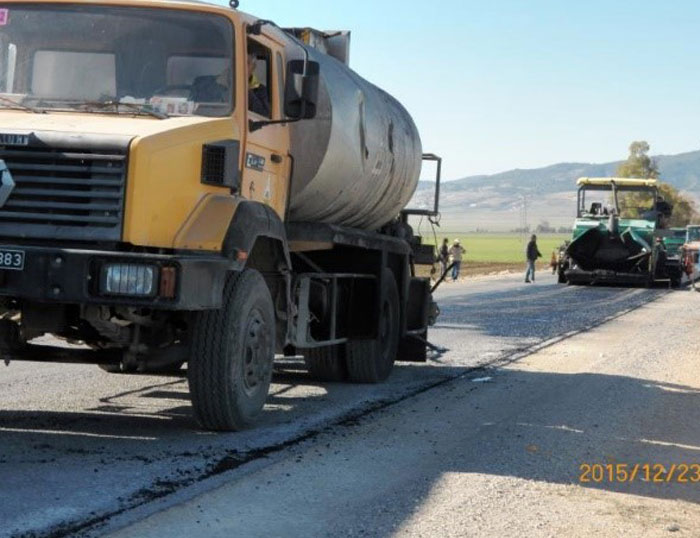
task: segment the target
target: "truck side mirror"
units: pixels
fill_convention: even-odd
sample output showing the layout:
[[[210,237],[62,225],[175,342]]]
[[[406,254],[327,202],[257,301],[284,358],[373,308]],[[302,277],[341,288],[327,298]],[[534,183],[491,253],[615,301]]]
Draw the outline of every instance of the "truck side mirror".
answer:
[[[288,62],[287,67],[286,85],[285,89],[284,110],[286,117],[293,120],[311,119],[315,118],[317,105],[319,82],[319,76],[320,68],[318,62],[305,60],[293,60]]]

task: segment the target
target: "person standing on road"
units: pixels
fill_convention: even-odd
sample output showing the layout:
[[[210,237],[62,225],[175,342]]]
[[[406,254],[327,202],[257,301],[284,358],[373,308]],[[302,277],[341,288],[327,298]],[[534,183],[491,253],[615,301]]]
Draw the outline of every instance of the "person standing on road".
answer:
[[[556,272],[558,267],[558,254],[556,250],[553,250],[552,253],[550,260],[550,267],[552,270],[552,272],[553,276]]]
[[[452,272],[452,279],[454,283],[459,277],[460,269],[463,256],[466,251],[460,244],[459,239],[455,239],[452,246],[449,250],[449,254],[451,258],[453,263]]]
[[[542,257],[542,255],[538,249],[536,241],[536,235],[533,234],[530,240],[527,245],[526,249],[527,267],[525,278],[525,283],[535,282],[535,264],[538,258]]]
[[[449,242],[448,238],[444,238],[443,242],[439,249],[438,256],[438,260],[440,264],[441,269],[440,276],[444,275],[446,271],[448,266],[449,256]]]

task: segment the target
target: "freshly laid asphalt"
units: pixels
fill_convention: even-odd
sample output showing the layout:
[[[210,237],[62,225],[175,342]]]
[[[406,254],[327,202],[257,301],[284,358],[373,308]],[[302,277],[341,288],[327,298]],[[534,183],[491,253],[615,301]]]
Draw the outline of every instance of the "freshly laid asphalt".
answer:
[[[542,346],[605,322],[666,295],[692,292],[642,289],[572,287],[557,285],[551,275],[540,275],[537,284],[524,284],[518,276],[502,276],[445,284],[437,294],[442,313],[429,339],[446,350],[425,364],[399,363],[387,383],[376,386],[312,382],[297,360],[279,363],[270,398],[257,428],[229,435],[200,432],[193,421],[185,377],[160,377],[110,375],[93,366],[12,363],[0,373],[0,434],[3,440],[0,455],[0,536],[33,535],[101,534],[181,502],[226,483],[237,472],[262,466],[271,456],[323,432],[334,425],[346,424],[396,402],[417,397],[425,390],[485,366],[501,366]]]

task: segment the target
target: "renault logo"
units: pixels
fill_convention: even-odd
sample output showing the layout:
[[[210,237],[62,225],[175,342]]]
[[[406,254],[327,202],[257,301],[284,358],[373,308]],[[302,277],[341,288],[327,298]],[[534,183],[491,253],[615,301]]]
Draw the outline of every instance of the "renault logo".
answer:
[[[7,201],[15,186],[15,183],[9,170],[6,165],[4,161],[0,159],[0,207],[3,207]]]
[[[6,133],[0,133],[0,145],[5,146],[29,146],[29,135],[14,134]]]

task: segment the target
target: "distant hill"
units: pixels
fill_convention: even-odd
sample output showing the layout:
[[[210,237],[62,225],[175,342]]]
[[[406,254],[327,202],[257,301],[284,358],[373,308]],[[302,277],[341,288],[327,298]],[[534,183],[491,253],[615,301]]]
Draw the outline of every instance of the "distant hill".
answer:
[[[571,224],[575,210],[575,180],[580,177],[598,177],[614,175],[620,161],[601,164],[573,163],[561,163],[537,169],[517,169],[497,174],[473,176],[443,183],[440,203],[445,225],[454,231],[472,230],[478,228],[498,231],[511,229],[519,226],[522,216],[523,198],[527,198],[527,222],[534,227],[544,219],[554,226],[566,226]],[[676,155],[664,155],[656,156],[662,179],[700,201],[700,150]],[[412,207],[430,204],[433,187],[430,182],[420,182]]]

